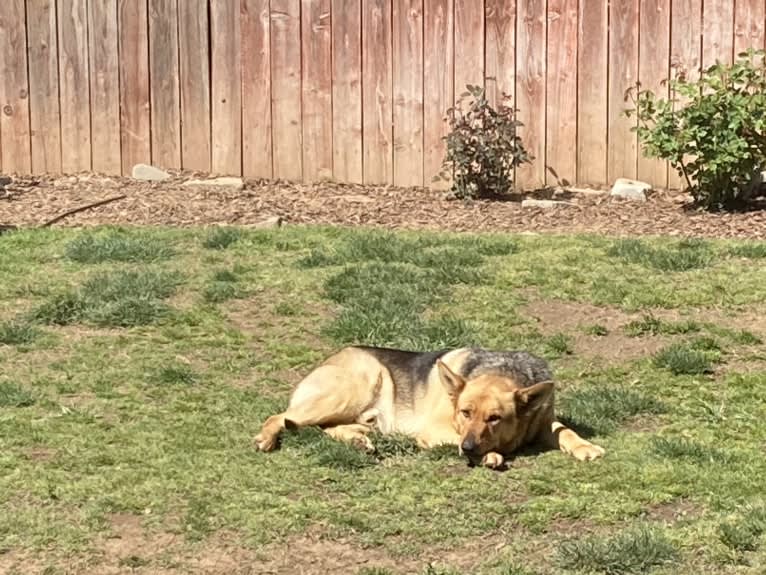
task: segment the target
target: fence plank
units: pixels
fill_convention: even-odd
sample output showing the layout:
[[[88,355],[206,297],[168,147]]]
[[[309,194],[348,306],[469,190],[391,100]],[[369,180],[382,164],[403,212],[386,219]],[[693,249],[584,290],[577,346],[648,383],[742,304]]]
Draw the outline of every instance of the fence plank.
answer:
[[[432,178],[440,173],[447,143],[442,139],[449,133],[449,127],[445,119],[447,110],[454,104],[454,0],[425,0],[424,7],[424,185],[431,185]],[[441,182],[432,186],[438,188],[446,187],[446,183]]]
[[[703,67],[707,67],[719,62],[726,64],[732,63],[734,49],[734,2],[730,0],[706,0],[704,3],[702,29],[703,40],[702,57]]]
[[[91,103],[92,170],[105,173],[119,173],[121,168],[120,117],[119,100],[120,96],[118,46],[117,11],[116,0],[102,0],[98,2],[88,1],[89,17],[88,27]]]
[[[763,0],[738,0],[735,4],[734,43],[734,56],[750,48],[763,49],[766,47],[766,2]]]
[[[390,0],[363,0],[363,128],[363,174],[365,183],[374,184],[393,183],[393,157],[392,138],[393,134],[392,89],[392,49],[391,4]]]
[[[423,180],[423,4],[422,0],[401,0],[393,5],[393,39],[394,163],[394,184],[401,186],[423,186]]]
[[[670,95],[667,83],[669,76],[670,42],[670,18],[671,4],[670,0],[641,0],[640,13],[639,81],[642,89],[652,90],[656,95],[666,98]],[[667,162],[658,159],[648,158],[643,154],[639,143],[638,168],[637,176],[639,180],[645,181],[658,188],[668,188],[668,167]]]
[[[496,105],[501,101],[503,93],[508,94],[515,101],[516,64],[515,60],[516,42],[516,0],[486,0],[485,9],[485,85],[488,99],[492,105]]]
[[[525,165],[517,169],[516,184],[523,189],[542,187],[545,183],[545,172],[546,152],[545,148],[546,128],[546,61],[545,50],[541,48],[546,46],[546,0],[530,0],[518,3],[517,24],[517,64],[516,99],[519,110],[519,119],[524,125],[520,128],[519,133],[527,150],[534,158],[534,163]]]
[[[454,0],[455,22],[455,85],[456,97],[465,91],[467,85],[484,86],[484,2],[479,0]]]
[[[211,2],[211,31],[212,125],[212,171],[230,175],[240,175],[242,171],[242,161],[241,78],[239,6],[236,2]]]
[[[671,17],[671,75],[674,77],[683,72],[691,81],[699,77],[699,69],[701,65],[702,0],[672,0]],[[684,189],[687,185],[686,179],[673,168],[669,172],[669,189]]]
[[[629,106],[625,101],[625,91],[634,86],[638,78],[638,27],[639,23],[638,0],[612,0],[610,7],[609,69],[609,122],[608,145],[608,182],[612,183],[615,179],[620,177],[635,178],[637,174],[637,135],[630,130],[636,123],[635,118],[626,118],[622,112]]]
[[[578,46],[578,105],[577,170],[578,182],[587,185],[602,185],[607,183],[608,178],[607,171],[608,93],[608,10],[607,3],[600,0],[581,0],[580,4]]]
[[[578,0],[549,0],[547,40],[548,48],[546,78],[546,184],[551,185],[570,185],[577,181],[577,84],[578,24]]]
[[[2,152],[3,170],[7,172],[29,173],[31,169],[29,100],[29,86],[27,72],[26,29],[24,0],[4,0],[0,6],[0,148]]]
[[[181,167],[180,98],[179,75],[177,11],[175,0],[149,0],[149,49],[151,106],[152,162],[165,168],[177,169]]]
[[[151,162],[150,90],[149,85],[149,69],[148,58],[149,50],[147,25],[148,19],[147,4],[133,0],[120,0],[118,15],[120,58],[121,137],[122,173],[129,174],[134,164]]]
[[[242,70],[243,164],[243,172],[245,176],[259,178],[273,178],[272,159],[271,72],[271,52],[269,0],[242,0],[241,11]]]
[[[273,147],[274,177],[290,180],[300,180],[302,176],[302,132],[301,73],[300,0],[271,0],[272,97]]]
[[[87,36],[87,5],[85,0],[58,0],[59,65],[61,122],[62,170],[68,173],[91,169],[90,93]]]
[[[208,36],[208,0],[183,0],[178,3],[179,33],[179,51],[181,135],[181,157],[182,167],[186,169],[205,171],[211,171],[211,105],[210,48]],[[211,8],[221,10],[220,3],[212,3]],[[237,6],[229,8],[238,13]],[[234,40],[227,37],[227,44]]]
[[[362,0],[332,0],[332,49],[333,155],[333,179],[340,181],[358,183],[363,182],[362,155],[362,27]]]
[[[302,0],[302,84],[303,176],[304,180],[313,181],[331,178],[333,153],[332,130],[333,105],[332,98],[332,61],[331,6],[330,0]]]
[[[29,64],[31,145],[31,168],[33,173],[56,173],[61,171],[61,144],[59,94],[57,22],[55,0],[27,0],[27,21]]]

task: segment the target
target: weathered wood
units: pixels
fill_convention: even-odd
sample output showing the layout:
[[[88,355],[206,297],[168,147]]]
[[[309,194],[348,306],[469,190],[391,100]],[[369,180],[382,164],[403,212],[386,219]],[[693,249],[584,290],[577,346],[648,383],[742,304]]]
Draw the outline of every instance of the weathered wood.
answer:
[[[484,2],[477,0],[454,0],[455,22],[454,42],[455,58],[455,84],[456,98],[465,91],[467,85],[484,86]]]
[[[332,136],[333,150],[333,179],[344,182],[359,183],[363,182],[362,149],[362,10],[362,0],[332,0],[332,70],[333,132]]]
[[[332,63],[331,4],[330,0],[302,0],[302,89],[302,97],[303,179],[309,181],[323,180],[332,178],[333,145],[332,138],[332,120],[333,114],[332,91]]]
[[[454,0],[425,0],[424,5],[424,96],[424,185],[442,189],[447,186],[446,182],[432,183],[434,176],[440,174],[446,150],[446,143],[443,139],[449,132],[449,126],[446,120],[446,112],[454,104]]]
[[[401,186],[423,186],[423,180],[423,0],[401,0],[393,5],[393,41],[394,159],[394,184]]]
[[[626,91],[635,85],[638,79],[638,27],[639,21],[638,0],[613,0],[610,4],[609,83],[608,178],[609,183],[620,177],[635,178],[637,173],[637,134],[631,130],[636,124],[635,116],[630,118],[624,116],[624,111],[628,106],[625,96]]]
[[[671,77],[676,77],[680,74],[684,74],[688,79],[693,81],[699,77],[699,71],[701,64],[702,5],[702,0],[672,0],[671,15]],[[669,169],[669,189],[684,189],[687,185],[685,178],[674,169]]]
[[[133,166],[139,163],[151,163],[150,91],[149,86],[149,51],[147,22],[148,16],[146,3],[133,0],[120,0],[118,14],[120,58],[121,146],[122,174],[130,174]]]
[[[27,71],[26,29],[24,0],[3,0],[0,4],[0,152],[2,156],[2,169],[7,172],[29,173],[31,168],[30,126],[29,105],[29,87]]]
[[[63,171],[69,173],[91,169],[90,91],[89,80],[87,13],[85,0],[58,0],[59,75],[60,85],[62,167]]]
[[[737,0],[735,4],[734,39],[734,56],[751,48],[760,49],[766,48],[766,2],[763,0]]]
[[[642,89],[652,90],[656,95],[666,98],[669,96],[669,87],[667,82],[669,77],[670,41],[670,22],[671,0],[641,0],[640,9],[640,17],[639,80]],[[648,158],[643,154],[639,143],[637,179],[650,183],[656,188],[668,188],[668,167],[667,162],[658,159]]]
[[[516,18],[517,0],[485,0],[485,27],[486,31],[485,50],[485,83],[488,99],[492,105],[497,105],[501,100],[504,93],[510,96],[515,104],[515,92],[516,70],[515,56],[516,48]]]
[[[546,91],[546,184],[551,185],[571,185],[577,181],[577,84],[578,22],[578,0],[549,0],[547,41],[548,45]]]
[[[181,134],[178,35],[177,13],[175,0],[149,0],[149,51],[150,73],[152,162],[156,165],[165,168],[177,169],[181,167]]]
[[[546,63],[545,50],[541,48],[546,46],[546,0],[530,0],[526,2],[519,2],[517,8],[517,62],[516,99],[519,110],[518,118],[523,124],[519,133],[527,150],[534,159],[533,163],[519,167],[516,171],[516,185],[523,189],[538,188],[545,185],[545,174],[546,152],[545,148],[546,130],[545,118],[546,114]]]
[[[393,136],[392,87],[392,49],[391,2],[387,0],[363,0],[363,100],[363,174],[365,183],[374,184],[393,183],[393,153],[392,140]]]
[[[231,0],[227,2],[211,2],[211,31],[212,125],[212,170],[217,173],[239,176],[242,172],[242,147],[241,89],[240,32],[239,19],[240,7],[238,3]]]
[[[608,4],[600,0],[581,0],[579,8],[578,61],[578,105],[577,170],[578,182],[588,185],[602,185],[607,183],[608,86]]]
[[[183,0],[178,2],[179,34],[179,51],[181,134],[181,162],[184,169],[211,171],[211,89],[210,60],[208,0]],[[225,41],[228,47],[236,39],[219,37],[217,29],[213,39],[219,43]],[[215,10],[222,9],[222,3],[215,2],[211,7]],[[230,6],[231,10],[238,12],[238,6]],[[231,83],[224,78],[224,83],[230,88]],[[239,46],[235,46],[235,51],[239,54]],[[215,54],[220,58],[220,50]]]
[[[88,27],[91,104],[92,169],[98,172],[109,173],[119,173],[121,169],[120,118],[120,97],[117,13],[116,0],[88,1],[89,16]]]
[[[55,0],[27,0],[27,23],[29,63],[31,148],[31,168],[33,173],[57,173],[61,171],[61,146],[58,63],[58,42],[56,8]]]
[[[734,52],[734,0],[705,0],[703,12],[702,33],[703,40],[702,57],[702,66],[706,68],[718,62],[728,64],[732,63]]]
[[[271,65],[269,0],[242,0],[241,9],[242,73],[243,163],[244,176],[260,178],[273,178],[272,159]]]
[[[289,180],[301,180],[302,174],[301,50],[300,0],[271,0],[271,17],[272,123],[274,177]]]

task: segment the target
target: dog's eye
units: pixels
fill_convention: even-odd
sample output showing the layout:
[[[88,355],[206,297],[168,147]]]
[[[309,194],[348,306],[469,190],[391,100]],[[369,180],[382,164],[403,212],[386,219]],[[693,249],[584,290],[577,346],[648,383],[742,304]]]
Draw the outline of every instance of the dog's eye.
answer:
[[[486,420],[490,423],[496,423],[500,421],[501,420],[501,416],[496,414],[494,415],[492,415]]]
[[[461,410],[460,412],[462,416],[466,418],[470,418],[471,414],[472,413],[468,410]]]

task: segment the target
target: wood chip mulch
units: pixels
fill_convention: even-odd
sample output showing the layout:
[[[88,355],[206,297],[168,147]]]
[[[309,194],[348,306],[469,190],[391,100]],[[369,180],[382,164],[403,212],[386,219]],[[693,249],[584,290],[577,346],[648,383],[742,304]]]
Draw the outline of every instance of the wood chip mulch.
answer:
[[[766,209],[734,213],[710,213],[689,209],[687,197],[679,194],[660,192],[651,194],[647,202],[631,202],[612,198],[607,194],[550,190],[531,194],[527,197],[563,199],[566,205],[549,208],[522,208],[520,195],[501,201],[477,201],[468,203],[447,199],[441,191],[374,186],[247,181],[243,190],[212,187],[182,187],[182,182],[198,174],[186,173],[161,182],[146,182],[89,174],[61,177],[28,177],[15,179],[0,192],[0,224],[34,228],[69,210],[124,193],[125,199],[74,214],[58,222],[56,226],[84,226],[107,224],[188,226],[218,224],[254,225],[270,217],[280,216],[286,224],[332,224],[348,226],[377,226],[392,228],[529,233],[589,233],[625,236],[640,235],[766,239]]]

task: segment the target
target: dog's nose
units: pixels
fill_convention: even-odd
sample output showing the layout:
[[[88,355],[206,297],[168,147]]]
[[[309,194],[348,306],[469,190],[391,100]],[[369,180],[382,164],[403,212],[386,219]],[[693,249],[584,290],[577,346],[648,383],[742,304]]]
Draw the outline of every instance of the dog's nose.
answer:
[[[476,453],[478,446],[475,440],[472,436],[468,436],[462,441],[461,446],[461,450],[466,454],[470,455]]]

